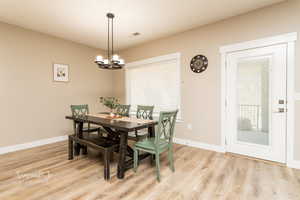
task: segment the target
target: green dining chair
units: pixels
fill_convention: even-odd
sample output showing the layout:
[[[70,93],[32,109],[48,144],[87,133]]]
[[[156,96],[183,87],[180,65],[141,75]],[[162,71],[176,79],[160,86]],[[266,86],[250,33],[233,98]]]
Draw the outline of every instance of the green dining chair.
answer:
[[[154,106],[150,106],[138,105],[137,107],[137,111],[136,116],[137,118],[146,119],[151,119],[152,121],[153,117],[153,114]]]
[[[123,116],[129,117],[130,111],[130,109],[131,105],[123,105],[121,104],[117,106],[116,110],[116,114]]]
[[[89,115],[89,108],[87,104],[82,104],[84,105],[73,105],[69,106],[71,107],[72,116],[76,118],[78,118],[86,116],[88,113]],[[103,130],[100,127],[96,126],[91,126],[90,123],[88,123],[86,124],[88,125],[83,127],[83,131],[84,133],[88,133],[97,132],[99,136],[100,134],[101,136]],[[74,130],[75,131],[76,131],[77,123],[76,125],[75,120],[73,124]]]
[[[174,172],[175,170],[173,160],[173,141],[174,129],[176,121],[178,110],[173,111],[165,112],[160,112],[159,120],[157,128],[155,133],[155,137],[153,137],[147,138],[141,141],[138,141],[134,146],[134,169],[135,173],[137,171],[138,163],[138,159],[139,151],[147,152],[151,154],[155,155],[156,167],[157,180],[160,181],[160,154],[166,151],[168,151],[168,156],[170,169]]]
[[[136,117],[140,119],[147,119],[152,120],[153,118],[153,114],[154,106],[150,106],[138,105],[137,108]],[[136,131],[132,133],[129,133],[128,138],[128,139],[136,141],[138,141],[147,137],[148,135],[148,129],[144,129],[146,130]]]

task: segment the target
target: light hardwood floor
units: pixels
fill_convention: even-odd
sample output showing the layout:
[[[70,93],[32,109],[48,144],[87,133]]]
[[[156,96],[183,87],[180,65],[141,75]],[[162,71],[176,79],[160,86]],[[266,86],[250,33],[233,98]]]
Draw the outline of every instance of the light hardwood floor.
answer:
[[[102,155],[92,151],[88,157],[81,156],[71,161],[67,160],[67,142],[61,142],[53,144],[0,156],[0,200],[66,200],[70,199],[85,200],[103,199],[108,200],[146,200],[178,200],[182,199],[191,200],[197,199],[206,200],[223,199],[234,200],[238,199],[245,200],[257,199],[268,200],[279,200],[300,199],[300,171],[291,169],[285,167],[231,155],[213,152],[175,144],[175,173],[172,173],[167,164],[166,154],[163,154],[161,170],[162,178],[160,183],[156,182],[155,169],[148,160],[143,161],[140,165],[136,174],[131,170],[127,171],[125,179],[120,181],[116,177],[116,166],[115,161],[112,167],[112,179],[108,182],[103,180],[103,165],[101,159],[97,159]]]

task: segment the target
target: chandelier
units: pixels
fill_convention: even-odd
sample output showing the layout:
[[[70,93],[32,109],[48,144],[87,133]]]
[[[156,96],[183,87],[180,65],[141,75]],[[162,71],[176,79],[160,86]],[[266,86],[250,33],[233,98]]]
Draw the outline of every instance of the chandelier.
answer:
[[[100,55],[96,56],[95,63],[100,67],[98,68],[114,70],[115,69],[120,69],[125,66],[125,63],[123,59],[119,58],[120,57],[116,54],[114,54],[113,33],[113,24],[114,14],[112,13],[107,13],[108,25],[108,32],[107,49],[108,47],[107,54],[107,59],[102,59],[104,58]]]

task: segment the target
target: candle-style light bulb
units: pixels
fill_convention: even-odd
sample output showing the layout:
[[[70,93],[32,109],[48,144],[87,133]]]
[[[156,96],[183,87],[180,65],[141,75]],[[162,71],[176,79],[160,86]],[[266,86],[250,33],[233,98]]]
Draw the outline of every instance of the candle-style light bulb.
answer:
[[[104,64],[108,64],[109,63],[108,59],[104,59],[103,63],[104,61]]]
[[[118,61],[119,59],[119,57],[116,53],[114,56],[113,54],[112,60],[114,61]]]
[[[95,61],[98,62],[103,62],[103,57],[100,55],[96,56],[96,57]]]
[[[124,59],[119,59],[119,64],[122,64],[120,65],[124,64]]]

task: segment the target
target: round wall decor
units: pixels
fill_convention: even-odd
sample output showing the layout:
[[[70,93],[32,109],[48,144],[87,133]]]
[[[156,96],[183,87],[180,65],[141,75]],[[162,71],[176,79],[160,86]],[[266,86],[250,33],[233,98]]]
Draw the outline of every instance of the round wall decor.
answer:
[[[190,63],[191,70],[196,73],[200,73],[206,70],[208,66],[208,59],[203,55],[195,55],[197,56],[193,57]]]

